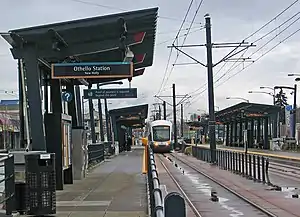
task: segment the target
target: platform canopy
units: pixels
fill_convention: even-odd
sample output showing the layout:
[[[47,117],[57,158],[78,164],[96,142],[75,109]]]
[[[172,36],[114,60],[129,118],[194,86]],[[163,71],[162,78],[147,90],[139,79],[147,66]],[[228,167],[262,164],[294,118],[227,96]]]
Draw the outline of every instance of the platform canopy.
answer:
[[[143,104],[145,105],[141,105],[135,106],[122,108],[110,110],[109,112],[110,116],[114,116],[117,123],[127,127],[135,128],[139,128],[144,126],[145,122],[146,117],[147,119],[148,111],[148,104]]]
[[[12,30],[6,33],[0,34],[12,47],[11,51],[15,59],[21,59],[25,58],[29,55],[36,57],[41,65],[49,70],[52,63],[73,62],[122,62],[126,53],[129,49],[134,55],[133,61],[134,65],[134,76],[142,75],[144,72],[144,68],[152,65],[153,61],[154,48],[156,31],[156,25],[158,13],[158,8],[146,9],[90,18],[70,21]],[[100,83],[115,80],[110,78],[94,79],[86,80],[90,83]]]
[[[281,111],[281,107],[279,106],[270,105],[266,104],[262,104],[252,103],[242,102],[240,103],[232,106],[222,110],[216,112],[216,121],[226,122],[228,120],[238,119],[245,118],[255,118],[264,117],[276,114]]]

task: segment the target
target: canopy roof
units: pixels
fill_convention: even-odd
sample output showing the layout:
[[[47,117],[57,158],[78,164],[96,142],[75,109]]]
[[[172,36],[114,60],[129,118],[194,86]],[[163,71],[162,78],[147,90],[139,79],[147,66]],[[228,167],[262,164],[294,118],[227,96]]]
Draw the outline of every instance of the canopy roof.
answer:
[[[143,68],[153,65],[153,59],[158,8],[147,9],[127,12],[103,16],[44,25],[26,28],[11,30],[7,33],[0,34],[12,47],[11,51],[15,59],[21,59],[29,55],[37,57],[41,65],[49,70],[52,63],[71,62],[122,62],[124,57],[125,47],[129,47],[134,54],[133,60],[135,72],[134,76],[142,75],[144,71]],[[88,79],[88,83],[99,83],[113,80],[115,79]]]
[[[216,113],[216,121],[223,121],[242,118],[246,118],[244,117],[251,118],[264,117],[269,116],[281,111],[281,107],[272,105],[262,104],[252,103],[242,102],[240,103],[232,106],[217,112]]]
[[[135,106],[122,108],[110,110],[109,112],[110,116],[114,116],[116,118],[116,122],[127,127],[138,128],[143,127],[145,123],[145,119],[147,118],[148,112],[148,104],[143,104],[145,105],[141,105]]]

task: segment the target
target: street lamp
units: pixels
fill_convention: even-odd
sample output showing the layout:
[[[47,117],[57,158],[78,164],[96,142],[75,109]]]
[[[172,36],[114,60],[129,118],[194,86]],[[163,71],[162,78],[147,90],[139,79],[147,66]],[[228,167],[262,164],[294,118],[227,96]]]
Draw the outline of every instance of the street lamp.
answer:
[[[273,106],[275,103],[275,97],[274,93],[267,92],[263,91],[249,91],[247,92],[251,94],[252,93],[256,94],[254,93],[261,94],[267,94],[273,97]]]
[[[242,100],[248,103],[249,103],[249,100],[246,99],[241,97],[226,97],[227,100],[234,99]]]
[[[269,89],[273,91],[273,104],[275,105],[276,98],[275,97],[276,95],[275,90],[275,86],[274,88],[266,86],[261,86],[260,89]]]

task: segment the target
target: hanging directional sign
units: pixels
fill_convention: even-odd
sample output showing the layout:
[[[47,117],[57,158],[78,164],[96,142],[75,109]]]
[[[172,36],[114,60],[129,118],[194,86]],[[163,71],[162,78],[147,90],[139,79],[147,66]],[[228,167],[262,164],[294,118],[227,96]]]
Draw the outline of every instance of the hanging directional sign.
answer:
[[[133,77],[133,62],[96,62],[94,63],[62,63],[52,64],[51,69],[51,73],[52,79],[62,79],[67,78],[71,79],[86,78],[129,78]]]
[[[120,98],[137,98],[137,88],[120,88],[116,89],[84,89],[84,98],[87,99],[100,99],[109,98],[113,99]]]
[[[72,100],[73,96],[71,93],[67,92],[63,92],[62,95],[62,97],[63,101],[70,102]]]

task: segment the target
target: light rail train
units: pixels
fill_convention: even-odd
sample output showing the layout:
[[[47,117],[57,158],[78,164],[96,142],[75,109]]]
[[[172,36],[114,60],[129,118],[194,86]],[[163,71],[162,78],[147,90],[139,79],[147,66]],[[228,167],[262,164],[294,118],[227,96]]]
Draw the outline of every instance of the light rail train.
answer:
[[[170,152],[173,148],[172,137],[172,124],[170,121],[164,120],[154,120],[156,121],[149,122],[147,123],[145,131],[145,135],[148,139],[148,143],[152,149],[154,153],[166,153]]]

